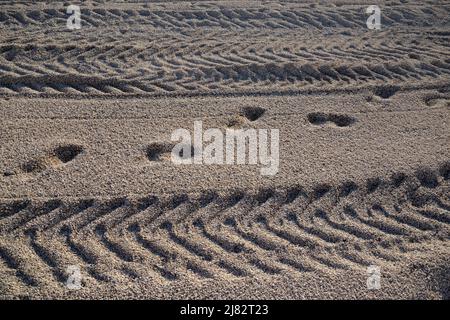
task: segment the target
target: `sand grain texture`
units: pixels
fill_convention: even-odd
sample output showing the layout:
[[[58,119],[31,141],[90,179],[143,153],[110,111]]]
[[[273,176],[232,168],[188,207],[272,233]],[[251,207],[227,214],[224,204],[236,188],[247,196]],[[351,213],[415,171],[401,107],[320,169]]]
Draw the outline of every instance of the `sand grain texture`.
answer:
[[[381,31],[368,30],[365,24],[367,1],[333,1],[321,3],[288,1],[181,1],[153,2],[87,1],[82,3],[82,30],[67,30],[64,2],[1,1],[0,11],[0,299],[76,298],[217,299],[450,299],[450,78],[448,1],[383,1]],[[177,166],[170,161],[171,133],[180,127],[193,131],[194,121],[203,120],[203,128],[236,129],[280,129],[280,168],[276,176],[262,176],[258,165]],[[79,265],[83,277],[81,290],[69,290],[65,285],[70,265]],[[367,267],[374,265],[381,268],[381,290],[367,290]]]

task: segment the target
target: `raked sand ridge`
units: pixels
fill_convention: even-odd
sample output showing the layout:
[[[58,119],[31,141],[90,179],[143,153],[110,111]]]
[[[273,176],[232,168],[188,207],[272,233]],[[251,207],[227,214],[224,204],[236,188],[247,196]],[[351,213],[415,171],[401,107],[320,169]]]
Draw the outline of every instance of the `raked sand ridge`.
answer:
[[[2,1],[0,11],[0,298],[17,298],[183,298],[314,299],[397,298],[449,299],[450,289],[450,113],[449,4],[445,1],[387,1],[382,4],[382,30],[370,30],[365,26],[367,1],[302,2],[288,1],[224,1],[116,2],[86,1],[81,4],[82,30],[67,30],[66,3]],[[279,129],[279,165],[277,175],[261,176],[261,165],[176,165],[170,161],[171,133],[180,127],[192,131],[196,120],[205,128],[232,129]],[[68,266],[80,267],[83,288],[74,291],[66,287]],[[367,288],[368,268],[376,265],[381,273],[381,289],[371,291]]]

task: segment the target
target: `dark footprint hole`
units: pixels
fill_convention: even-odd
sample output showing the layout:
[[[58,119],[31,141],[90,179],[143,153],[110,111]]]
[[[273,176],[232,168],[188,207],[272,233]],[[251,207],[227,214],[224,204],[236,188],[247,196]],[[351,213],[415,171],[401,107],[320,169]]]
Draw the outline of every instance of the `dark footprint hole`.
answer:
[[[161,155],[171,153],[172,149],[173,149],[174,145],[170,143],[164,143],[156,142],[147,146],[146,152],[147,158],[151,161],[160,161],[162,160]]]
[[[316,112],[314,113],[312,113],[308,114],[308,120],[311,124],[318,125],[325,124],[328,120],[328,115],[324,113]]]
[[[346,115],[332,114],[330,115],[329,116],[329,120],[335,123],[337,126],[342,127],[350,126],[352,124],[356,121],[355,118]]]
[[[76,145],[66,145],[64,146],[60,146],[56,148],[55,147],[54,153],[58,158],[61,162],[66,163],[71,161],[80,154],[83,150],[82,146]]]
[[[193,145],[184,145],[184,147],[179,151],[178,155],[180,159],[194,158],[193,157],[195,156],[195,149]],[[186,152],[183,150],[188,150],[188,154],[187,155],[183,154]]]
[[[152,143],[147,147],[146,152],[147,158],[151,161],[157,161],[168,160],[171,156],[172,151],[175,146],[173,143]],[[195,154],[195,149],[193,145],[186,144],[182,146],[178,153],[179,159],[186,159],[193,158]],[[187,154],[185,154],[187,149]]]
[[[375,88],[373,92],[375,95],[380,97],[384,99],[387,99],[391,97],[400,89],[398,86],[392,85],[383,85],[385,86],[380,86]]]
[[[244,107],[242,110],[242,115],[246,117],[247,119],[251,121],[255,121],[261,117],[265,112],[266,111],[264,108],[258,107]]]
[[[3,176],[5,177],[9,177],[15,175],[15,172],[14,172],[10,170],[6,170],[3,172]]]

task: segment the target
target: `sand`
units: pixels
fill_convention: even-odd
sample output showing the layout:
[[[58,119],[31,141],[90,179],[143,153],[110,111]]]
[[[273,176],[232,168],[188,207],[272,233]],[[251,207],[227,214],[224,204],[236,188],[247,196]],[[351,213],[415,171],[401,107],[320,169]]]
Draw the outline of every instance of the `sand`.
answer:
[[[3,1],[0,6],[0,298],[6,299],[376,299],[450,299],[450,114],[449,3],[445,1],[388,1],[381,3],[382,30],[370,30],[365,26],[367,1],[296,2],[292,1],[103,2],[87,1],[81,5],[82,29],[67,30],[64,2]],[[170,158],[172,131],[182,128],[193,131],[195,121],[202,121],[203,128],[234,129],[279,129],[279,171],[274,175],[261,175],[261,165],[175,165]],[[67,287],[75,266],[81,276],[80,288]],[[380,287],[368,287],[374,268],[379,271]]]

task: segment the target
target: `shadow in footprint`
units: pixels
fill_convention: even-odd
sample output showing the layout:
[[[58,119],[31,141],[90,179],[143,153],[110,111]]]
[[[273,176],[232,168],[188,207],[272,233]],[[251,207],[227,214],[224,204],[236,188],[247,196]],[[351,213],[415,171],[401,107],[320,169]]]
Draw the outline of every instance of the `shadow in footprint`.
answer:
[[[374,89],[373,91],[374,95],[380,97],[384,99],[387,99],[393,96],[400,89],[398,86],[392,85],[382,85],[384,86],[379,86]]]
[[[67,163],[75,159],[83,150],[82,146],[77,145],[69,144],[71,145],[58,146],[58,147],[54,149],[54,155],[63,163]]]
[[[262,117],[262,116],[266,111],[266,109],[260,107],[256,107],[250,106],[252,107],[246,107],[242,108],[241,114],[245,117],[250,121],[255,121]]]
[[[172,150],[175,148],[175,144],[170,142],[154,142],[147,146],[146,151],[146,155],[148,159],[153,162],[164,161],[171,161]],[[193,145],[186,145],[188,144],[182,146],[179,151],[177,155],[180,159],[193,158],[195,154],[195,150]],[[184,153],[187,149],[190,154],[186,155]]]
[[[345,127],[349,126],[355,122],[356,122],[356,119],[350,116],[342,114],[328,114],[320,112],[315,112],[313,113],[309,113],[307,117],[309,122],[314,125],[324,125],[329,122],[333,122],[336,126],[341,127]]]
[[[41,172],[49,168],[53,167],[58,167],[69,162],[73,161],[77,156],[83,152],[83,147],[79,145],[71,144],[67,145],[61,145],[56,147],[52,151],[41,157],[29,160],[22,164],[15,170],[5,170],[2,176],[8,177],[13,176],[19,174],[32,174]]]

